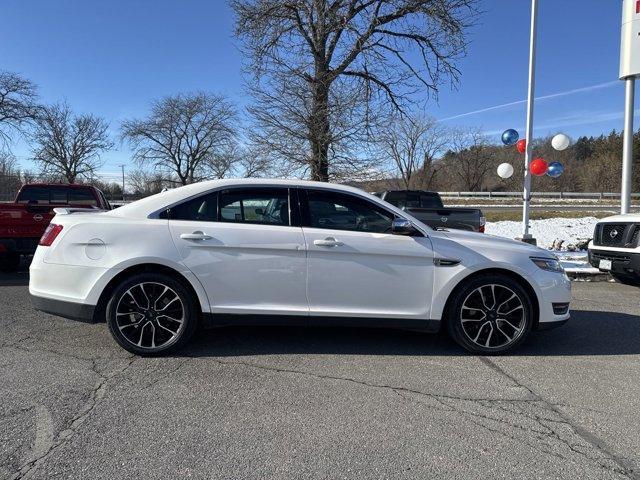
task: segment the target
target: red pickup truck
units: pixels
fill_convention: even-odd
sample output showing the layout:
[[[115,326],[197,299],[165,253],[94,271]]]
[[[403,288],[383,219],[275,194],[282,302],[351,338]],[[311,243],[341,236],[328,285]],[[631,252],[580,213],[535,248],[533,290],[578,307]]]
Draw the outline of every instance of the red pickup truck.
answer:
[[[17,269],[20,261],[20,256],[34,253],[38,245],[39,240],[54,215],[53,209],[60,207],[82,208],[106,210],[111,208],[103,193],[95,187],[89,185],[63,184],[27,184],[20,189],[13,203],[0,203],[0,270],[9,271]]]

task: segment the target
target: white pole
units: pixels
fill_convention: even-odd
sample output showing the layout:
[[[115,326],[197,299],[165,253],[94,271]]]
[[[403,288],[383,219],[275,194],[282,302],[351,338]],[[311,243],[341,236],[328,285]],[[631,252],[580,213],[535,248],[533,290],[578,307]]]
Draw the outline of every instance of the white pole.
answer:
[[[636,77],[629,77],[625,79],[626,92],[625,107],[623,150],[622,178],[621,183],[621,214],[629,213],[631,201],[632,172],[633,150],[634,116],[635,78]]]
[[[531,192],[531,174],[529,169],[532,153],[533,122],[534,114],[535,82],[536,39],[537,27],[537,0],[532,0],[531,7],[531,26],[530,47],[529,70],[528,89],[527,112],[526,135],[526,147],[524,169],[523,213],[523,221],[522,240],[536,243],[529,231],[530,204]]]

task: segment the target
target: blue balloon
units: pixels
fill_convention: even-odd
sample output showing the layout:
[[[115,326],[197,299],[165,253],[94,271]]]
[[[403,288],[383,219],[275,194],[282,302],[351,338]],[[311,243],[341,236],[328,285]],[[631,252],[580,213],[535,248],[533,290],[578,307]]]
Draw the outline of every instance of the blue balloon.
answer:
[[[556,178],[560,176],[564,171],[564,166],[559,162],[551,162],[548,166],[547,175],[553,178]]]
[[[506,145],[512,145],[516,144],[519,138],[519,135],[517,131],[513,129],[508,129],[503,132],[502,137],[502,142]]]

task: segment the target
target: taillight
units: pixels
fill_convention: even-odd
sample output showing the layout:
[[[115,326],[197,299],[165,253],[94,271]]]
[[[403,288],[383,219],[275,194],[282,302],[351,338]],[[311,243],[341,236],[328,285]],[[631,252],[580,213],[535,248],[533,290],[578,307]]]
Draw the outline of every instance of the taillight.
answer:
[[[50,246],[55,240],[63,228],[63,226],[61,225],[50,223],[47,227],[40,240],[39,243],[40,246]]]
[[[486,219],[486,217],[482,216],[480,218],[479,232],[481,233],[485,233]]]

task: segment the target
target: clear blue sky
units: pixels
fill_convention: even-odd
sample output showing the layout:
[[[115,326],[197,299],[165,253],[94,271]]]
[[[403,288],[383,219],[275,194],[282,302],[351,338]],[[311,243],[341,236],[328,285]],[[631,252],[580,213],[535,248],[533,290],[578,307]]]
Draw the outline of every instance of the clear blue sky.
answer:
[[[243,94],[240,56],[233,35],[233,15],[225,0],[113,0],[98,2],[83,0],[3,0],[0,35],[0,68],[20,73],[38,84],[44,102],[66,99],[77,112],[94,112],[110,121],[115,138],[121,119],[145,114],[150,100],[180,91],[209,90],[227,95],[243,106],[250,101]],[[540,0],[537,96],[544,96],[597,86],[576,93],[556,96],[537,102],[535,136],[562,131],[574,136],[598,134],[622,127],[623,87],[618,77],[621,0]],[[444,120],[450,125],[479,126],[492,135],[512,126],[524,134],[525,108],[523,103],[465,116],[457,115],[522,100],[526,97],[529,27],[529,0],[483,0],[480,24],[470,32],[469,54],[460,64],[462,79],[457,91],[444,86],[437,101],[429,102],[426,113]],[[130,163],[127,147],[118,145],[118,149],[105,155],[104,173],[116,173],[120,163]],[[12,148],[24,167],[29,167],[29,148],[18,141]]]

